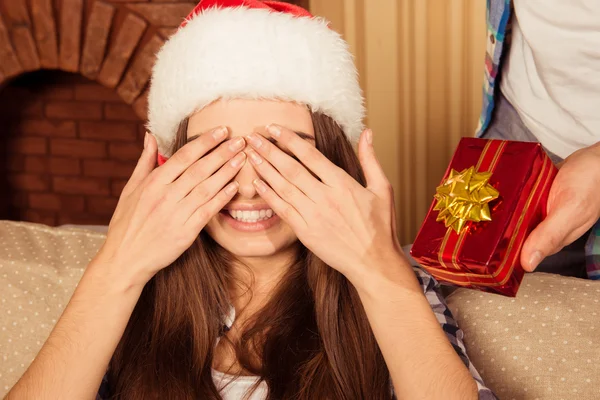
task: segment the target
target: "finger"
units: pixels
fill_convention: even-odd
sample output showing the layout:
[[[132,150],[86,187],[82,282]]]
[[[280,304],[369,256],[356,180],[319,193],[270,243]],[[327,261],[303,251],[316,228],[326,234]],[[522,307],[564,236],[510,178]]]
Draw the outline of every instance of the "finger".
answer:
[[[287,181],[292,182],[305,194],[315,200],[323,184],[310,173],[304,166],[280,149],[275,145],[260,135],[253,133],[246,138],[252,147],[257,152],[281,173],[281,174]]]
[[[302,164],[311,171],[324,183],[329,186],[339,186],[343,176],[348,176],[340,168],[335,165],[328,159],[314,146],[308,143],[307,140],[301,139],[296,132],[281,126],[272,124],[267,127],[267,131],[273,139],[286,148],[299,159]]]
[[[359,140],[358,151],[358,155],[366,180],[368,189],[377,194],[386,195],[386,196],[390,194],[390,184],[381,165],[377,159],[375,150],[373,144],[373,133],[371,129],[367,129],[363,131]]]
[[[242,167],[245,160],[245,154],[239,152],[245,147],[245,142],[243,138],[238,137],[221,144],[217,149],[194,163],[178,178],[171,184],[174,195],[179,199],[183,198],[202,182],[211,176],[225,164],[231,160],[233,163],[229,166],[237,171]]]
[[[231,200],[236,194],[239,188],[239,182],[232,182],[226,186],[226,187],[219,191],[217,195],[207,202],[195,209],[185,223],[185,225],[199,233],[213,217],[219,213]]]
[[[270,164],[261,157],[256,151],[250,149],[246,151],[250,160],[255,169],[259,174],[283,200],[290,204],[301,213],[308,210],[311,205],[312,207],[315,203],[294,185],[288,181]]]
[[[577,238],[572,238],[574,232],[578,227],[573,224],[575,220],[570,209],[560,208],[556,208],[554,212],[550,213],[545,220],[540,223],[529,235],[524,244],[521,253],[521,263],[524,269],[529,272],[534,271],[543,260],[547,257],[558,252],[565,246]]]
[[[201,183],[195,186],[185,197],[180,200],[180,206],[183,210],[187,210],[191,214],[199,207],[208,202],[234,178],[245,161],[246,157],[244,153],[240,153],[229,163],[221,168],[217,172]]]
[[[144,148],[139,158],[136,166],[131,176],[123,189],[122,194],[126,196],[135,190],[139,185],[150,173],[155,168],[158,149],[155,137],[151,133],[146,133],[144,140]]]
[[[193,164],[214,148],[226,138],[228,134],[227,128],[220,127],[208,132],[200,134],[196,139],[190,141],[181,148],[159,168],[160,172],[158,179],[162,184],[168,184],[174,181]]]
[[[274,212],[278,216],[287,223],[297,232],[299,229],[306,228],[307,224],[301,214],[290,204],[285,201],[261,179],[255,179],[253,183],[259,195],[264,199]]]

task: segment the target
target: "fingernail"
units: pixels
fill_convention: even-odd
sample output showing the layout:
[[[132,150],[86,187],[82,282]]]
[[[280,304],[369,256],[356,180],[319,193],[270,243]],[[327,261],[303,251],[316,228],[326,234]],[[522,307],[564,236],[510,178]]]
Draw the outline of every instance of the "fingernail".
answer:
[[[234,168],[237,168],[241,166],[244,162],[246,158],[246,157],[245,153],[242,152],[238,154],[232,159],[231,164]]]
[[[371,145],[373,144],[373,133],[371,129],[367,129],[366,134],[366,139],[368,144]]]
[[[143,143],[144,149],[147,147],[148,136],[148,132],[146,132],[144,138],[144,145]]]
[[[541,252],[539,251],[535,251],[532,255],[530,259],[530,266],[533,271],[539,264],[540,264],[543,259],[543,256]]]
[[[225,137],[227,133],[227,129],[224,127],[220,127],[216,129],[215,129],[212,134],[215,140],[219,140]]]
[[[253,146],[256,148],[260,148],[262,145],[262,140],[259,136],[259,135],[253,133],[253,134],[247,136],[247,138],[251,144]]]
[[[254,151],[249,151],[248,154],[252,163],[256,165],[258,165],[262,163],[262,158]]]
[[[281,129],[277,126],[275,125],[268,125],[266,128],[269,133],[273,136],[276,137],[280,137],[281,133]]]
[[[238,138],[232,140],[231,144],[229,146],[230,150],[233,151],[237,151],[241,149],[244,146],[245,142],[243,138],[242,137],[238,137]]]
[[[253,182],[257,190],[261,193],[262,193],[266,192],[267,188],[265,182],[259,179],[255,179]]]
[[[226,194],[231,195],[235,194],[238,190],[239,186],[239,182],[235,181],[231,183],[226,187],[225,192]]]

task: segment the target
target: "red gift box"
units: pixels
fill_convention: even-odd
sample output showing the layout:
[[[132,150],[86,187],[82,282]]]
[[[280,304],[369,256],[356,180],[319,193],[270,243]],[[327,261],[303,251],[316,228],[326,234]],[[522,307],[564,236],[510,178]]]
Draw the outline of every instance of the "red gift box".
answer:
[[[436,192],[435,199],[411,249],[411,255],[440,282],[515,297],[524,274],[520,261],[520,251],[527,236],[545,216],[549,190],[558,170],[538,143],[462,138],[442,181]]]

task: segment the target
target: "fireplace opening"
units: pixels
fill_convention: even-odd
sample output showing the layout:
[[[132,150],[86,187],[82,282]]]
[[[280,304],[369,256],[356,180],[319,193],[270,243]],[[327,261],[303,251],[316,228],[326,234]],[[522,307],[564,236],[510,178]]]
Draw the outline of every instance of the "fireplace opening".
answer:
[[[107,225],[113,212],[122,189],[134,167],[143,147],[144,123],[135,113],[132,106],[125,103],[116,92],[79,75],[58,71],[42,70],[21,75],[10,82],[0,90],[0,199],[0,219],[34,222],[55,226],[67,224]]]

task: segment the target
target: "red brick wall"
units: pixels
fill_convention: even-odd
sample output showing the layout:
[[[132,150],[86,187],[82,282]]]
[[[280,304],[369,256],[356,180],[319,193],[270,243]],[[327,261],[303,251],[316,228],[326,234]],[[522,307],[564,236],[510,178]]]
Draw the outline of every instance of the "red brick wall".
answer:
[[[122,188],[133,169],[142,148],[144,125],[131,106],[127,104],[113,91],[77,75],[53,71],[40,71],[21,76],[0,92],[0,148],[4,154],[0,166],[4,180],[0,189],[5,199],[0,219],[25,220],[53,225],[70,223],[87,224],[108,224]]]
[[[133,168],[142,146],[148,80],[156,51],[195,5],[196,1],[104,0],[0,0],[0,156],[0,219],[15,219],[55,225],[70,223],[85,224],[108,224],[122,188]]]

